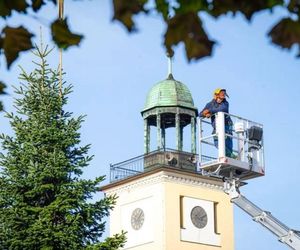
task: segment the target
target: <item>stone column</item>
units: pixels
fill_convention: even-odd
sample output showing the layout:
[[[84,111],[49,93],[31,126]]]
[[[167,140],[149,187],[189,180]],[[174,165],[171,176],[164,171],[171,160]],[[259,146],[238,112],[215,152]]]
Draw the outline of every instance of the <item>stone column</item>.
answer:
[[[161,116],[158,112],[157,114],[156,120],[157,126],[157,148],[158,150],[162,148],[162,142],[161,133],[162,135],[161,130]]]
[[[144,152],[145,154],[149,153],[150,149],[150,126],[148,124],[148,120],[146,119],[144,119]]]
[[[197,146],[196,139],[197,141],[196,136],[196,117],[191,117],[191,153],[196,154],[196,144]]]
[[[180,135],[179,142],[179,150],[182,151],[183,149],[183,126],[180,126],[180,132],[179,137]]]
[[[148,145],[147,143],[148,153],[149,153],[151,149],[150,147],[151,143],[150,139],[151,137],[151,128],[148,122],[147,127],[147,141]]]
[[[166,147],[166,133],[165,126],[164,126],[160,129],[162,129],[162,148],[165,149]]]
[[[176,113],[175,117],[176,133],[176,149],[179,150],[180,150],[181,138],[181,134],[180,121],[180,117],[179,113]]]

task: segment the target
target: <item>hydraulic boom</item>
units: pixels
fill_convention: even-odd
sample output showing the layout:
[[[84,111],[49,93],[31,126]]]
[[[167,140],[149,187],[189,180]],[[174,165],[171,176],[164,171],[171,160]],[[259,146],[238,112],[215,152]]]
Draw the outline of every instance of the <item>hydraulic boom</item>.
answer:
[[[224,191],[231,197],[231,201],[251,216],[253,220],[259,223],[270,231],[277,236],[279,241],[287,245],[291,248],[296,250],[300,250],[300,232],[295,230],[291,229],[277,219],[273,216],[272,216],[270,212],[262,210],[242,195],[240,193],[238,188],[239,186],[238,180],[234,179],[228,179],[230,180],[225,180],[224,185]]]

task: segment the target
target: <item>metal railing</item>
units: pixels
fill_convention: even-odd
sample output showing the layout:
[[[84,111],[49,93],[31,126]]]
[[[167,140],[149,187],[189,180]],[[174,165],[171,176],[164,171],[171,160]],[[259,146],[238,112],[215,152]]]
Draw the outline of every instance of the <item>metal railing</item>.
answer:
[[[195,170],[196,172],[196,164],[198,157],[197,155],[187,152],[180,151],[168,148],[164,148],[166,149],[161,149],[150,152],[151,153],[141,155],[119,163],[114,164],[110,164],[110,182],[120,181],[120,180],[142,173],[146,170],[150,170],[154,168],[162,167],[162,166],[166,167],[183,169],[192,171]]]
[[[226,157],[232,158],[244,163],[249,164],[251,170],[258,171],[264,170],[264,155],[263,132],[263,125],[235,115],[220,112],[215,114],[214,124],[212,124],[210,119],[204,118],[199,118],[199,155],[200,165],[209,163],[221,158]],[[229,137],[231,140],[232,147],[229,151],[226,143]],[[223,126],[227,123],[227,129]]]
[[[144,155],[139,155],[141,156],[138,156],[122,162],[114,164],[110,164],[110,182],[113,182],[118,181],[143,172],[144,170]]]

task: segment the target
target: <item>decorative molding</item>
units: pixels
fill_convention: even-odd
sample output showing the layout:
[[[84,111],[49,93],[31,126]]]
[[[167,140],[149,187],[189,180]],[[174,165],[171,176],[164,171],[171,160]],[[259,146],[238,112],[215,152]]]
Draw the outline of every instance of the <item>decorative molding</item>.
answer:
[[[104,191],[107,195],[116,194],[126,191],[130,191],[130,190],[138,188],[142,186],[152,185],[158,183],[162,181],[163,178],[164,177],[158,174],[154,174],[152,175],[133,180],[130,182],[125,183],[118,186],[119,185],[116,185],[112,188],[108,190]]]
[[[175,174],[171,173],[173,174],[166,174],[164,180],[166,181],[176,183],[182,183],[193,186],[198,186],[205,187],[211,189],[222,190],[223,192],[223,184],[219,183],[218,183],[215,181],[211,181],[200,177],[184,176],[186,175]]]
[[[115,184],[114,186],[110,188],[105,190],[106,195],[116,194],[138,188],[142,186],[147,186],[152,185],[163,182],[167,182],[187,185],[204,187],[210,189],[218,190],[223,191],[223,183],[219,180],[212,180],[199,174],[199,175],[195,174],[191,174],[184,172],[180,173],[166,170],[162,170],[146,176],[141,176],[140,178],[124,183],[120,183],[120,185]]]
[[[154,107],[148,110],[144,111],[142,111],[143,118],[145,119],[151,116],[164,113],[171,113],[175,114],[177,113],[190,115],[192,117],[196,117],[197,113],[198,112],[194,109],[177,106],[160,106],[158,107]]]

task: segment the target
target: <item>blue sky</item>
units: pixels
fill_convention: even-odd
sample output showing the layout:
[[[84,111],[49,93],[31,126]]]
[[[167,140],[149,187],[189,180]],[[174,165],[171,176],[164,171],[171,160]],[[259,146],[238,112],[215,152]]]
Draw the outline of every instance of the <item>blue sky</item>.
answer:
[[[279,18],[286,15],[277,8],[272,15],[267,12],[256,15],[250,24],[238,15],[234,19],[229,16],[213,19],[203,15],[205,27],[211,38],[218,41],[213,57],[190,63],[186,60],[182,46],[176,47],[172,73],[176,79],[186,84],[192,93],[196,107],[200,109],[211,99],[213,90],[218,87],[226,88],[230,96],[230,112],[263,124],[264,130],[266,176],[252,180],[241,190],[249,199],[265,210],[271,211],[273,215],[292,228],[300,229],[299,199],[300,185],[299,179],[300,161],[299,101],[300,97],[299,71],[300,61],[295,58],[296,48],[289,52],[279,49],[272,45],[266,34]],[[87,114],[86,120],[81,130],[83,144],[92,143],[91,154],[95,155],[93,162],[86,170],[84,176],[90,178],[109,173],[109,164],[125,160],[143,153],[143,121],[140,114],[148,92],[155,83],[166,78],[167,72],[167,62],[162,44],[162,35],[165,27],[159,16],[150,16],[140,15],[135,19],[138,24],[139,32],[131,35],[118,23],[112,21],[112,6],[109,0],[100,1],[66,1],[65,8],[72,30],[81,32],[86,36],[79,48],[72,48],[63,54],[63,67],[67,74],[65,79],[74,86],[67,109],[76,115]],[[235,207],[235,245],[237,250],[288,249],[283,244],[279,243],[273,235],[256,223],[247,215]],[[48,30],[43,26],[54,19],[58,11],[50,5],[40,15],[37,22],[33,18],[15,16],[7,24],[16,25],[25,24],[33,32],[38,33],[42,25],[44,42],[53,45],[49,38]],[[1,59],[1,80],[18,86],[19,64],[29,72],[32,68],[33,55],[26,53],[12,67],[11,71],[5,71],[5,60]],[[4,98],[5,109],[12,112],[13,89],[9,86],[9,95]],[[8,122],[1,113],[0,118],[1,132],[11,133]],[[49,63],[55,68],[58,63],[58,51],[54,50],[49,59]],[[1,19],[1,26],[6,23]],[[38,36],[35,43],[39,43]]]

